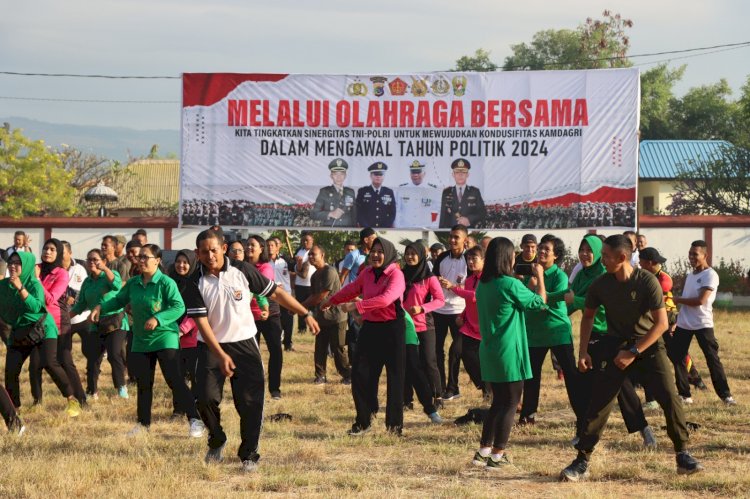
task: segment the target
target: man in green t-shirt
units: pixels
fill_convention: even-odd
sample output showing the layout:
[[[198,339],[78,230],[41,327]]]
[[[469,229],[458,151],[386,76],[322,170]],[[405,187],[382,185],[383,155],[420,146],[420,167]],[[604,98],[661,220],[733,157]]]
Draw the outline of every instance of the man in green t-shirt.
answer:
[[[677,470],[679,474],[692,474],[703,469],[702,465],[687,452],[687,445],[689,438],[684,414],[676,390],[671,367],[661,337],[668,325],[662,290],[654,275],[642,269],[634,269],[630,263],[633,249],[630,240],[621,234],[606,239],[602,248],[602,260],[607,272],[593,282],[586,297],[585,308],[580,328],[582,349],[579,354],[579,371],[596,370],[589,405],[576,449],[579,456],[560,473],[560,481],[577,481],[588,477],[588,461],[602,433],[621,386],[631,370],[636,370],[645,385],[654,395],[665,415],[667,431],[676,452]],[[586,348],[592,329],[596,310],[600,305],[605,309],[608,333],[602,340],[605,354],[601,363],[594,367]]]

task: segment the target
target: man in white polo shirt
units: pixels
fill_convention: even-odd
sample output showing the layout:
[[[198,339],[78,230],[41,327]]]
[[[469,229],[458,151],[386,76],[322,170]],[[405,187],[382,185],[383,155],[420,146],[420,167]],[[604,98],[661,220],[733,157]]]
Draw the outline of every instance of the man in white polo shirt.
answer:
[[[312,314],[289,294],[258,272],[254,266],[241,261],[231,261],[224,256],[227,248],[222,232],[209,229],[200,233],[196,240],[196,253],[201,264],[195,273],[183,296],[189,317],[193,317],[199,329],[198,346],[199,351],[196,376],[198,388],[198,407],[201,417],[209,431],[208,443],[209,449],[205,458],[206,463],[222,462],[227,438],[221,425],[220,406],[225,378],[229,377],[235,406],[240,418],[241,443],[238,452],[243,471],[250,472],[257,468],[259,438],[262,425],[264,401],[264,372],[260,351],[255,339],[257,328],[250,309],[250,302],[254,293],[271,298],[282,306],[303,317],[312,334],[319,333],[319,327]]]
[[[709,266],[707,259],[707,245],[702,239],[692,243],[687,257],[694,272],[687,274],[682,296],[673,298],[675,303],[681,304],[672,341],[672,353],[678,391],[682,396],[683,403],[692,404],[687,370],[683,361],[687,354],[694,335],[706,359],[715,392],[729,407],[737,404],[732,396],[719,355],[719,346],[715,337],[712,306],[715,299],[719,283],[719,277],[716,271]]]
[[[301,236],[301,246],[295,256],[295,297],[300,303],[305,301],[310,295],[311,278],[316,269],[309,264],[308,258],[308,254],[314,243],[314,239],[312,234],[308,232],[303,232]],[[298,317],[298,333],[304,333],[306,328],[303,322]]]

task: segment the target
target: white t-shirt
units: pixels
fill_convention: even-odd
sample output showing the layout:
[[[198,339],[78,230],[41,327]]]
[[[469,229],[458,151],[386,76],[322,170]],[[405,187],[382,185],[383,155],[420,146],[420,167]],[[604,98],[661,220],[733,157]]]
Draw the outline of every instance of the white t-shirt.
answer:
[[[277,256],[276,260],[272,260],[274,267],[275,283],[281,288],[288,293],[291,292],[290,280],[290,276],[287,263],[283,258]]]
[[[81,265],[73,261],[71,265],[68,269],[69,280],[68,287],[77,292],[80,291],[83,282],[88,276],[86,269]],[[84,322],[90,314],[90,310],[87,310],[75,316],[70,318],[70,322],[72,325]]]
[[[691,273],[687,275],[681,298],[695,298],[699,296],[703,288],[707,288],[711,290],[705,305],[699,306],[695,306],[681,305],[676,323],[677,327],[688,330],[695,330],[714,327],[712,309],[712,305],[716,297],[717,290],[719,285],[719,277],[717,273],[714,269],[710,267],[698,273]]]
[[[452,257],[450,251],[446,251],[438,257],[437,263],[439,267],[439,275],[451,282],[463,286],[468,275],[468,271],[466,259],[463,252],[457,259]],[[447,315],[458,314],[463,312],[465,308],[465,300],[457,295],[451,290],[444,289],[445,304],[434,312]]]
[[[573,268],[569,277],[569,284],[572,284],[578,272],[580,272],[583,268],[583,266],[580,261]]]
[[[304,286],[310,287],[311,283],[310,279],[315,271],[314,267],[310,265],[306,278],[301,278],[298,272],[295,277],[295,285]],[[304,263],[308,261],[308,256],[309,250],[302,248],[295,254],[302,257],[302,262]]]

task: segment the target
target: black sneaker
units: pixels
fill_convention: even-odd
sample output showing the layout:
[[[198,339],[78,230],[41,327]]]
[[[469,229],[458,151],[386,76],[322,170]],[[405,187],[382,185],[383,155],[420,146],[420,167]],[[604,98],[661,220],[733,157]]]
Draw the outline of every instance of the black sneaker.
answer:
[[[314,379],[313,383],[317,385],[326,384],[327,380],[325,376],[318,376]]]
[[[272,399],[275,400],[280,400],[281,398],[281,392],[277,390],[276,391],[272,391],[270,394]]]
[[[351,378],[343,378],[341,382],[342,385],[351,385]]]
[[[354,423],[351,428],[347,433],[348,435],[353,436],[360,436],[370,432],[371,430],[371,426],[363,427],[358,424],[359,423]]]
[[[445,401],[456,400],[454,399],[460,398],[460,393],[451,391],[452,390],[446,390],[442,395],[442,400]]]
[[[696,473],[703,470],[704,468],[701,464],[686,451],[676,453],[677,473],[683,475],[688,475]]]
[[[564,481],[577,482],[581,480],[585,480],[589,476],[588,465],[588,460],[580,456],[579,456],[567,467],[561,471],[559,478],[560,481]]]
[[[220,447],[214,448],[209,448],[203,461],[207,464],[217,464],[223,462],[223,451],[226,445],[225,441]]]
[[[519,417],[519,420],[517,424],[519,426],[534,426],[535,424],[535,416],[531,415],[529,416],[523,416]]]

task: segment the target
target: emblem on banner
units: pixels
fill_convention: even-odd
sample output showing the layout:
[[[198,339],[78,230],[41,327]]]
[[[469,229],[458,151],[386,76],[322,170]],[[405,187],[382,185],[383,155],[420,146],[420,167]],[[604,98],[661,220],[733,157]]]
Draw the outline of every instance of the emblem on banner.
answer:
[[[407,85],[401,78],[397,78],[388,83],[389,89],[391,94],[395,96],[400,96],[404,95],[407,89]]]
[[[376,97],[382,97],[385,92],[385,85],[387,82],[387,78],[379,76],[369,78],[373,83],[373,92]]]
[[[411,93],[416,97],[422,97],[426,95],[428,90],[427,82],[426,80],[412,77],[413,82],[411,86]]]
[[[357,81],[349,84],[347,88],[347,92],[349,96],[366,96],[368,92],[368,88],[364,83]]]
[[[460,97],[464,96],[466,91],[467,80],[465,76],[454,76],[452,82],[453,92],[455,96]]]
[[[444,96],[448,94],[451,89],[451,85],[445,78],[441,77],[438,80],[434,81],[431,87],[432,93],[437,96]]]

